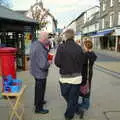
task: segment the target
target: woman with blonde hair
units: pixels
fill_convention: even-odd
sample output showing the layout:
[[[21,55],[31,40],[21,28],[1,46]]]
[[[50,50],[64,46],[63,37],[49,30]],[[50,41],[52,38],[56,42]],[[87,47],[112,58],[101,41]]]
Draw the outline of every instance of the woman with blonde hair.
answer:
[[[93,68],[94,62],[95,62],[97,58],[96,54],[92,51],[93,45],[92,40],[91,40],[88,38],[84,40],[83,44],[85,52],[84,55],[85,53],[85,58],[83,66],[82,75],[82,81],[81,86],[85,86],[87,83],[88,81],[89,92],[85,94],[82,94],[80,91],[80,95],[82,98],[82,103],[80,105],[80,110],[81,116],[79,117],[83,118],[84,114],[84,112],[86,109],[87,111],[90,105],[90,98],[91,88],[91,84],[93,73]]]

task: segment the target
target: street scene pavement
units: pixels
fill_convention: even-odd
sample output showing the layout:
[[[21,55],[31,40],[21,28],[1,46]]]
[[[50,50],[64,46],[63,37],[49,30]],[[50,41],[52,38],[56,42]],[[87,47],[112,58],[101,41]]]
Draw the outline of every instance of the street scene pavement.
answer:
[[[100,68],[104,70],[105,72],[105,70],[110,73],[115,75],[116,77],[116,75],[120,77],[120,53],[113,52],[111,51],[99,50],[95,50],[98,57],[96,64],[96,65],[100,70]]]
[[[95,66],[94,67],[94,72],[92,86],[91,104],[90,108],[85,114],[84,120],[120,120],[120,103],[119,105],[120,99],[120,93],[119,95],[120,87],[120,80],[119,76],[111,74],[113,73],[111,72],[109,73],[104,70],[104,68],[96,66],[99,62],[109,62],[109,60],[115,63],[119,62],[119,58],[113,59],[113,57],[104,57],[101,54],[97,53],[98,57],[98,59]],[[50,110],[49,114],[43,115],[34,113],[34,81],[33,77],[29,74],[29,71],[25,71],[19,72],[17,74],[18,78],[23,80],[25,82],[22,84],[26,84],[27,86],[24,97],[25,111],[24,119],[27,120],[64,120],[64,114],[66,106],[64,99],[61,97],[59,83],[59,72],[57,68],[56,68],[54,64],[52,64],[50,68],[47,83],[45,100],[47,101],[47,105],[46,103],[45,108],[47,108]],[[8,120],[9,114],[8,112],[9,108],[9,107],[6,100],[2,98],[0,100],[0,120]],[[80,119],[79,116],[75,115],[74,120],[78,120]],[[118,65],[115,66],[120,70]],[[112,68],[111,71],[113,71]],[[80,98],[79,101],[80,103]]]

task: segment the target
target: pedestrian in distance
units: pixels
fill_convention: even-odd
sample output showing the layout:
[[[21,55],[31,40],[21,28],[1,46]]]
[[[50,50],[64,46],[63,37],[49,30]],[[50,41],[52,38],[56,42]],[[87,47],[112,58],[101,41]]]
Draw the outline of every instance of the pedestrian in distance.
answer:
[[[83,118],[84,114],[85,111],[88,110],[88,109],[90,105],[90,100],[91,88],[91,84],[93,73],[93,67],[95,60],[96,62],[97,57],[93,50],[92,51],[93,45],[93,44],[91,40],[90,39],[86,39],[83,43],[85,52],[84,55],[85,53],[84,65],[83,63],[82,77],[83,75],[82,80],[81,86],[84,88],[86,85],[86,89],[85,87],[86,91],[88,88],[88,90],[85,94],[81,93],[84,91],[80,91],[80,95],[82,99],[82,104],[81,102],[79,106],[80,108],[80,117]]]
[[[43,105],[47,102],[44,99],[45,94],[46,84],[48,73],[48,71],[50,64],[48,60],[48,53],[49,51],[47,47],[49,42],[48,39],[48,33],[46,32],[41,32],[40,34],[39,32],[38,40],[33,42],[31,46],[30,55],[30,71],[33,76],[35,79],[35,94],[34,101],[35,109],[35,113],[38,113],[45,114],[49,112],[49,110],[43,108]]]
[[[64,116],[65,116],[65,120],[71,120],[74,116],[78,109],[78,101],[80,85],[82,81],[82,78],[81,73],[84,60],[84,56],[83,52],[81,48],[74,40],[74,31],[71,29],[69,29],[64,32],[65,43],[60,44],[58,47],[57,52],[55,58],[55,64],[60,70],[60,76],[59,83],[60,81],[61,94],[65,100],[67,104],[66,110]]]
[[[63,40],[62,43],[65,44],[65,40]]]

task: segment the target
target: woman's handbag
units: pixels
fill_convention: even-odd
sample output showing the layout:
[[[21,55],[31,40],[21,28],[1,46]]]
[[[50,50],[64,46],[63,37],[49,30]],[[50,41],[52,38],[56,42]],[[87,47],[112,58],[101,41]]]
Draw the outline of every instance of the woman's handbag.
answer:
[[[88,81],[89,75],[88,76],[89,72],[89,61],[88,59],[88,63],[87,68],[88,66],[87,71],[87,80],[85,85],[81,85],[80,88],[80,96],[85,96],[89,94],[90,90],[89,79]]]
[[[89,92],[89,81],[87,80],[86,84],[82,86],[81,84],[80,88],[80,92],[81,96],[84,96],[88,94]]]

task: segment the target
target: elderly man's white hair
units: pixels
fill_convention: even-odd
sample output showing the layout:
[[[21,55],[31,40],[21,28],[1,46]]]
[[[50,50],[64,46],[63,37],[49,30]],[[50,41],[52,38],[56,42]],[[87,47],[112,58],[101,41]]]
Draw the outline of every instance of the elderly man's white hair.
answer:
[[[44,42],[48,40],[48,32],[40,32],[38,36],[38,40],[42,42]]]

